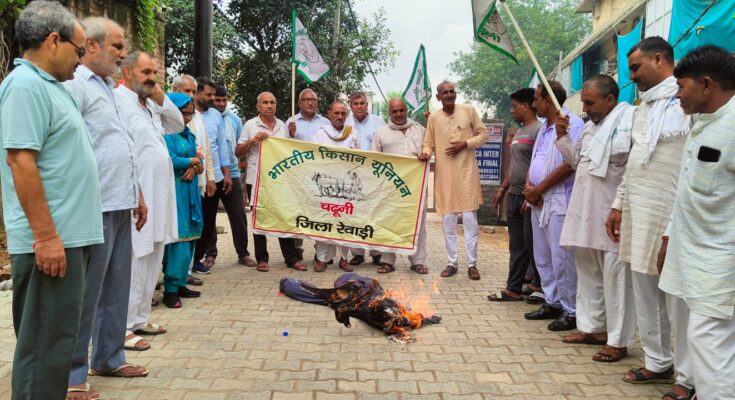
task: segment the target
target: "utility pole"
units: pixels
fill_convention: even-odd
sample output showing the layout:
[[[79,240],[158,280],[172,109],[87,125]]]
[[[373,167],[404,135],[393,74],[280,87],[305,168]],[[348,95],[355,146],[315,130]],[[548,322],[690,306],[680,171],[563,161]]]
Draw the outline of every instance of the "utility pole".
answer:
[[[196,77],[202,76],[211,78],[212,72],[213,24],[213,0],[195,0],[195,23],[194,46],[194,70],[193,72]]]

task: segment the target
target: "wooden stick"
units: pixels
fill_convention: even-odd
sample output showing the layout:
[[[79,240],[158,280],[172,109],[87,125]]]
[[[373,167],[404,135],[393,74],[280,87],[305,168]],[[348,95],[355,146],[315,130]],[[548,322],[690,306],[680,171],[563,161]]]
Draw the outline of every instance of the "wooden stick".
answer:
[[[296,82],[296,64],[292,62],[292,77],[291,81],[292,89],[292,100],[291,105],[292,117],[296,116],[295,115],[295,105],[296,101],[295,94],[296,90],[295,86]]]
[[[497,1],[502,4],[504,11],[509,17],[514,28],[518,34],[528,54],[538,73],[541,80],[557,110],[560,112],[562,108],[555,96],[535,56],[509,8],[504,0]]]

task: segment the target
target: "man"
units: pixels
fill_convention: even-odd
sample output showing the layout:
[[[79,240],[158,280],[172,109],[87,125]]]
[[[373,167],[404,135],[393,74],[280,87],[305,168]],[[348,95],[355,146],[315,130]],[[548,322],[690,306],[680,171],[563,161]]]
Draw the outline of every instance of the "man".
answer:
[[[133,137],[141,190],[148,206],[148,221],[141,231],[132,231],[133,255],[131,275],[130,298],[128,303],[127,324],[128,331],[148,334],[162,332],[162,327],[149,321],[153,293],[161,270],[165,245],[175,240],[178,234],[173,168],[162,135],[166,132],[180,132],[184,127],[183,117],[177,108],[164,94],[156,80],[158,70],[156,60],[147,53],[135,51],[127,56],[123,64],[123,84],[115,89],[116,99]],[[185,288],[178,294],[164,294],[163,304],[169,305],[178,300],[178,295],[191,296],[190,292],[198,293]]]
[[[314,134],[324,125],[329,124],[329,120],[317,113],[318,101],[317,94],[311,89],[307,88],[302,90],[299,95],[298,102],[300,112],[287,120],[286,123],[290,137],[295,139],[312,142]]]
[[[675,196],[678,176],[681,167],[682,151],[689,128],[689,119],[683,112],[675,96],[678,88],[673,74],[674,64],[672,47],[661,37],[644,38],[628,54],[631,81],[635,82],[640,92],[641,102],[634,114],[629,160],[607,222],[607,231],[612,240],[619,244],[619,256],[622,261],[630,263],[639,334],[645,357],[645,367],[629,370],[622,379],[636,384],[670,382],[676,373],[676,385],[671,389],[679,396],[690,397],[693,388],[692,371],[688,361],[686,331],[688,313],[686,303],[674,296],[668,296],[658,288],[659,277],[656,262],[660,239],[670,218]],[[671,329],[673,325],[676,336],[674,354],[671,350]]]
[[[371,150],[374,135],[377,129],[385,125],[384,120],[376,115],[368,113],[368,105],[366,93],[361,92],[354,92],[349,97],[349,104],[351,112],[350,117],[346,120],[345,124],[352,127],[359,133],[360,149],[365,150]],[[361,265],[364,261],[364,249],[351,248],[350,250],[354,256],[350,261],[350,265]],[[373,250],[370,254],[373,264],[377,265],[381,265],[381,253]]]
[[[538,85],[534,95],[534,105],[539,116],[546,118],[546,122],[542,124],[533,151],[526,186],[523,193],[526,201],[533,206],[531,214],[533,233],[534,257],[539,274],[546,301],[538,310],[524,315],[528,320],[556,319],[546,327],[552,331],[572,330],[576,327],[576,274],[572,251],[560,246],[559,241],[574,180],[574,170],[554,145],[556,134],[555,123],[560,113],[551,100],[551,95],[543,85]],[[575,143],[579,140],[584,123],[564,107],[561,113],[569,117],[568,136]],[[566,92],[558,82],[552,81],[549,84],[559,104],[563,105],[566,99]]]
[[[63,85],[75,100],[85,121],[97,162],[102,200],[102,213],[105,242],[91,247],[90,265],[85,274],[85,291],[80,330],[76,343],[69,382],[69,388],[83,389],[86,385],[88,372],[92,370],[97,374],[112,374],[125,377],[138,377],[147,375],[145,368],[127,365],[123,347],[126,328],[127,305],[130,291],[132,250],[131,233],[131,209],[137,217],[135,227],[139,230],[144,226],[147,210],[139,189],[132,139],[113,95],[114,82],[111,76],[118,73],[126,55],[124,30],[116,23],[106,18],[91,17],[82,21],[86,32],[85,54],[73,80],[68,81]],[[90,364],[87,356],[91,337],[95,337]]]
[[[13,297],[13,323],[17,341],[12,363],[11,396],[13,400],[40,399],[58,400],[65,398],[73,351],[80,325],[86,272],[92,246],[103,242],[102,214],[96,161],[84,121],[75,104],[60,82],[72,79],[84,53],[85,34],[81,25],[69,11],[56,2],[37,0],[25,7],[14,27],[23,57],[15,60],[15,68],[0,84],[0,135],[4,152],[0,150],[0,176],[7,243],[12,265]]]
[[[455,105],[456,95],[454,84],[444,81],[438,85],[436,98],[442,103],[442,110],[431,113],[427,122],[427,132],[424,140],[422,153],[418,156],[418,160],[427,161],[434,152],[436,157],[434,198],[437,213],[443,216],[445,243],[448,259],[448,265],[441,273],[442,278],[455,275],[458,270],[458,262],[456,230],[459,214],[462,218],[466,253],[468,260],[468,274],[470,279],[479,280],[480,276],[477,266],[477,243],[479,235],[479,228],[477,220],[477,210],[483,203],[478,169],[475,157],[475,149],[487,142],[489,136],[488,131],[472,105]]]
[[[224,163],[230,165],[230,175],[232,183],[231,189],[228,193],[218,190],[213,197],[217,199],[217,204],[221,200],[227,213],[232,233],[233,244],[238,256],[238,262],[249,267],[254,267],[256,263],[247,250],[247,221],[242,197],[243,193],[239,168],[237,167],[238,159],[235,155],[235,147],[242,133],[242,123],[239,117],[228,108],[227,90],[224,86],[217,84],[214,99],[214,107],[220,114],[225,140],[227,158]],[[205,254],[205,260],[209,260],[210,265],[213,265],[217,255],[217,232],[213,229]]]
[[[207,193],[202,199],[202,208],[204,224],[201,237],[197,240],[193,263],[193,270],[200,273],[207,274],[214,263],[214,259],[207,260],[207,265],[201,263],[212,237],[215,233],[216,223],[216,216],[220,198],[230,195],[232,188],[231,170],[236,169],[237,165],[231,165],[224,129],[222,116],[214,106],[214,95],[217,87],[213,81],[205,77],[199,77],[197,81],[197,90],[194,100],[196,110],[201,114],[209,141],[211,156],[211,163],[214,173],[214,181],[217,189],[211,194]],[[237,243],[238,261],[244,264],[248,255],[246,246],[242,248],[242,242]],[[232,229],[244,229],[239,220]],[[251,259],[248,263],[252,265]]]
[[[388,102],[389,124],[377,129],[373,138],[372,145],[372,151],[412,156],[417,156],[421,152],[426,130],[423,126],[407,117],[407,106],[401,98],[395,97]],[[427,274],[428,270],[425,264],[427,254],[426,249],[426,229],[425,225],[426,213],[426,207],[422,204],[422,214],[419,224],[419,232],[416,245],[416,253],[409,256],[410,270],[420,274]],[[389,273],[395,270],[394,264],[396,257],[396,253],[383,253],[382,262],[377,271],[379,273]]]
[[[248,196],[252,195],[253,186],[256,182],[257,170],[259,158],[260,142],[271,136],[285,138],[286,134],[285,124],[279,119],[275,117],[277,106],[276,98],[269,92],[262,92],[257,97],[256,108],[260,114],[246,122],[234,153],[239,157],[247,155],[246,186]],[[278,238],[281,251],[287,267],[300,271],[305,271],[308,267],[303,263],[301,254],[296,247],[294,239],[290,238]],[[265,235],[253,234],[255,253],[258,271],[265,272],[269,271],[269,255],[267,249],[267,240]]]
[[[735,240],[732,216],[735,212],[735,138],[731,132],[735,122],[735,59],[727,50],[712,46],[705,46],[692,51],[679,62],[674,71],[679,88],[677,95],[686,114],[700,114],[684,147],[682,168],[677,187],[672,217],[662,244],[659,257],[659,267],[663,269],[658,286],[668,294],[685,301],[689,310],[687,333],[688,353],[691,358],[692,382],[696,388],[698,399],[732,399],[735,385],[735,278]]]
[[[319,131],[315,134],[313,139],[314,143],[353,149],[360,149],[359,132],[352,126],[345,124],[347,117],[347,109],[344,103],[340,101],[335,101],[328,107],[328,115],[330,123],[321,127]],[[338,265],[341,270],[349,272],[354,269],[346,259],[351,248],[331,244],[317,240],[315,244],[316,254],[316,263],[314,267],[314,272],[324,272],[330,262],[339,252],[340,258]]]
[[[195,113],[188,127],[194,134],[197,139],[197,144],[204,156],[203,165],[205,173],[197,174],[198,178],[198,186],[201,196],[213,196],[216,190],[214,171],[212,167],[212,156],[207,133],[203,117],[201,113],[195,109]],[[196,94],[198,85],[196,79],[189,75],[184,74],[176,78],[173,82],[172,91],[186,94],[193,99]],[[187,280],[187,284],[199,286],[203,284],[202,280],[191,275],[193,271],[194,264],[192,260]]]
[[[580,332],[563,337],[564,343],[604,344],[603,348],[592,359],[599,362],[616,362],[627,355],[627,347],[635,343],[635,309],[632,294],[632,284],[628,266],[618,259],[618,246],[606,235],[605,224],[609,205],[613,202],[617,188],[623,176],[628,158],[633,112],[635,108],[624,102],[618,103],[619,88],[614,79],[607,75],[597,75],[586,81],[580,93],[584,111],[590,119],[585,125],[581,138],[575,145],[567,133],[569,121],[565,115],[556,118],[556,146],[575,171],[575,181],[560,239],[560,245],[574,250],[574,257],[577,275],[577,327]]]
[[[523,88],[511,94],[511,114],[516,122],[523,125],[513,137],[511,144],[511,156],[509,169],[500,187],[493,198],[491,204],[493,208],[497,208],[501,200],[506,193],[506,211],[508,227],[510,259],[506,288],[488,296],[489,301],[522,301],[523,284],[525,276],[530,267],[536,277],[531,285],[536,293],[540,292],[540,281],[533,256],[533,241],[530,210],[527,209],[523,195],[526,178],[530,164],[533,147],[541,125],[538,121],[533,105],[534,89],[530,88]]]
[[[286,122],[288,129],[289,137],[296,139],[312,142],[314,134],[324,125],[329,124],[329,120],[316,112],[318,107],[318,96],[312,89],[306,88],[300,92],[298,100],[300,112],[294,116],[290,117]],[[303,239],[294,239],[299,253],[303,255]]]

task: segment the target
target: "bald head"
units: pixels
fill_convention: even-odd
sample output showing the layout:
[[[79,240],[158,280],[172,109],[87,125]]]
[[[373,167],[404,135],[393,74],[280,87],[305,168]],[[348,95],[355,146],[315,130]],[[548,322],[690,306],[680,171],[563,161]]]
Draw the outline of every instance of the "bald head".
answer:
[[[389,101],[388,106],[388,110],[391,122],[397,125],[404,125],[407,121],[407,107],[403,99],[399,97],[394,97]]]

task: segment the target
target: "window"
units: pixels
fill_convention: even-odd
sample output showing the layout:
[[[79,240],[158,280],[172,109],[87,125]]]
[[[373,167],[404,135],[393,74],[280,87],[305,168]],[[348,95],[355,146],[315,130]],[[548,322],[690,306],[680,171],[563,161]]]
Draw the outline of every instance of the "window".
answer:
[[[648,0],[646,7],[645,37],[658,36],[665,38],[668,38],[671,21],[671,16],[673,4],[673,0]]]

